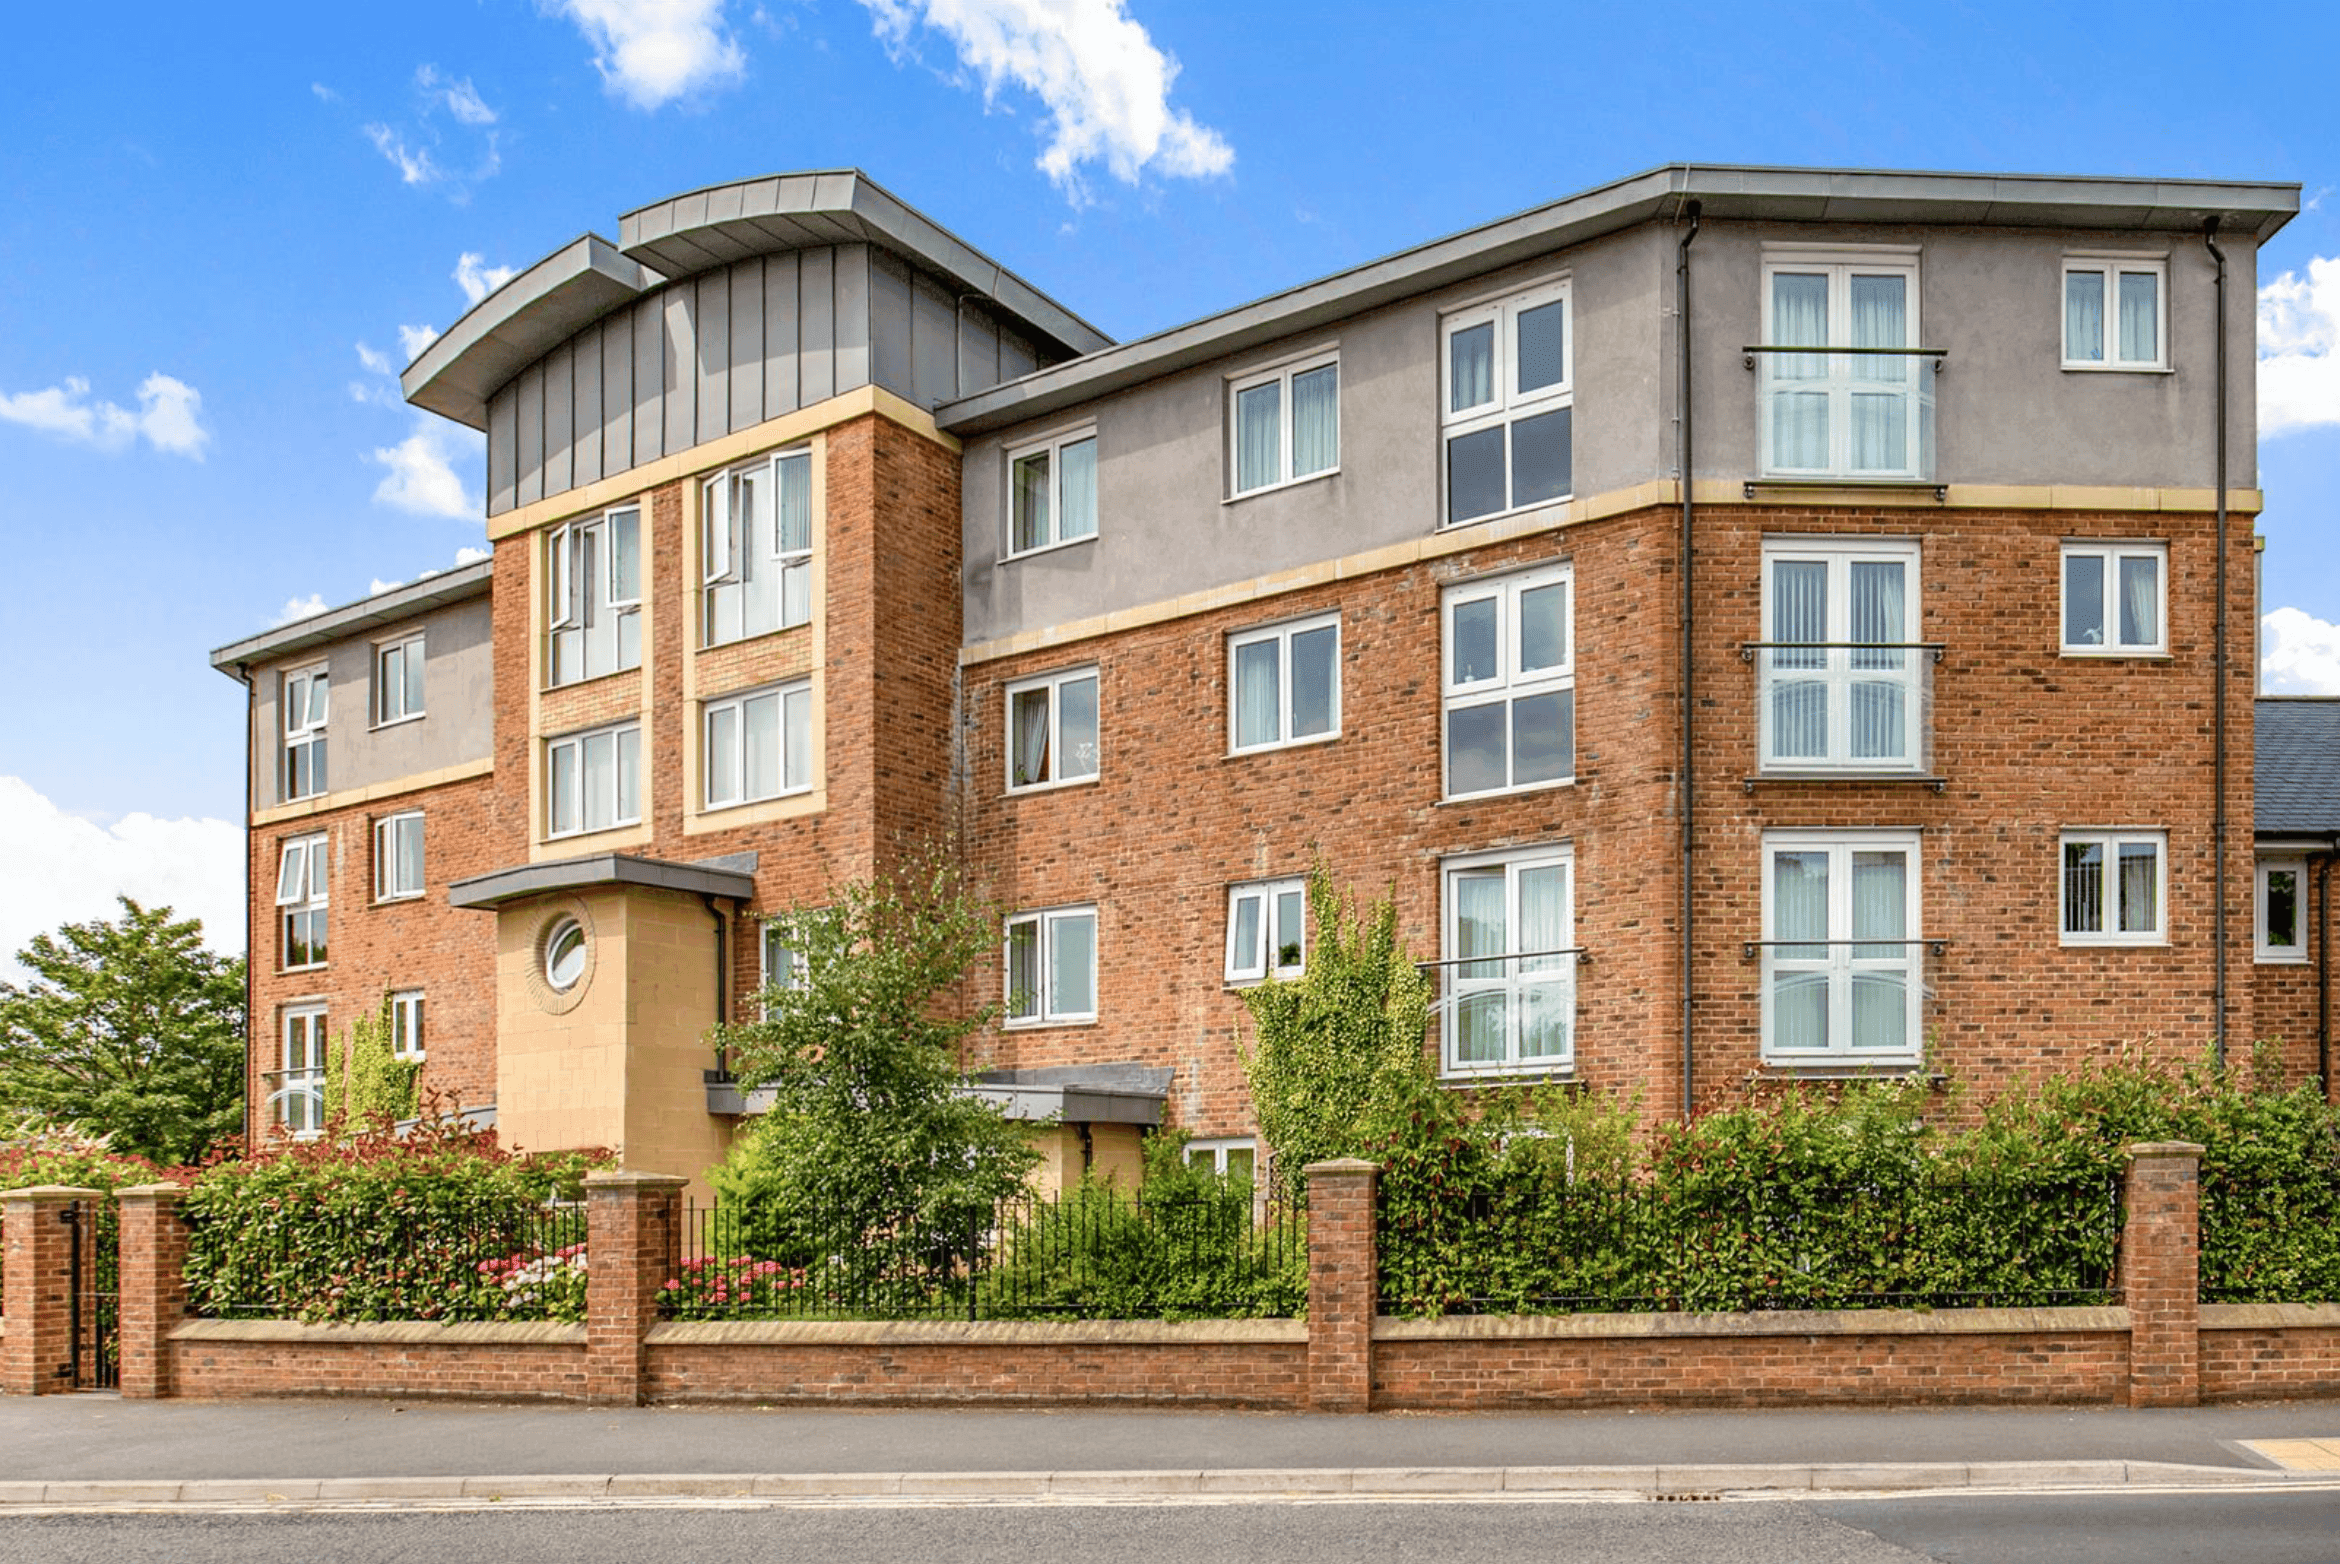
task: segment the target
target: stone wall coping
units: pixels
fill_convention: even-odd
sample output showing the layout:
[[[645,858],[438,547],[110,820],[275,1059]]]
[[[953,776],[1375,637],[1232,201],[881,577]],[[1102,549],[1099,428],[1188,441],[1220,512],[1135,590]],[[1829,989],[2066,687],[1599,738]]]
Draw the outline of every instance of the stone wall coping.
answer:
[[[312,1323],[289,1320],[192,1320],[171,1330],[170,1340],[186,1342],[260,1342],[284,1345],[335,1346],[416,1345],[424,1346],[535,1345],[585,1345],[588,1329],[583,1323],[535,1322],[462,1322],[399,1321],[346,1323]]]
[[[1419,1320],[1380,1316],[1374,1322],[1375,1341],[1534,1339],[1630,1339],[1723,1337],[2022,1334],[2035,1333],[2125,1333],[2131,1329],[2130,1312],[2124,1307],[2065,1307],[2018,1309],[1868,1310],[1705,1313],[1588,1314],[1561,1316],[1466,1316]]]
[[[687,1177],[626,1169],[612,1169],[588,1172],[582,1181],[588,1190],[599,1187],[684,1188],[690,1181]]]
[[[1335,1158],[1307,1164],[1302,1171],[1309,1176],[1325,1174],[1343,1175],[1377,1174],[1382,1170],[1380,1164],[1369,1160],[1356,1158]]]
[[[2191,1157],[2198,1160],[2204,1153],[2205,1149],[2201,1144],[2181,1141],[2135,1143],[2125,1148],[2125,1155],[2132,1160],[2147,1158],[2172,1157]]]
[[[664,1322],[652,1328],[646,1339],[650,1346],[1007,1347],[1177,1345],[1187,1346],[1241,1344],[1306,1346],[1309,1331],[1305,1321],[1248,1319],[1188,1321],[768,1321]]]
[[[188,1192],[185,1186],[173,1183],[159,1183],[120,1188],[115,1191],[115,1198],[118,1202],[135,1201],[149,1201],[160,1202],[181,1200]]]
[[[2340,1303],[2287,1303],[2209,1304],[2199,1305],[2198,1327],[2201,1331],[2281,1328],[2340,1328]]]
[[[26,1186],[0,1192],[0,1201],[13,1200],[29,1200],[39,1202],[59,1202],[102,1197],[103,1192],[96,1189],[71,1186]]]

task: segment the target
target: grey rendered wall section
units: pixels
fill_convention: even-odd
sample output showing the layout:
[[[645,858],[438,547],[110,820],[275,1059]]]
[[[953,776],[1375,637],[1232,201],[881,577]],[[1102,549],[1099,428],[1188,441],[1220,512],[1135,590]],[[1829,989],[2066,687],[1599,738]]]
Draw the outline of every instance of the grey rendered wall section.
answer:
[[[385,784],[490,757],[493,743],[493,671],[490,600],[483,595],[254,670],[254,810],[267,809],[282,803],[279,704],[283,674],[325,664],[332,684],[328,726],[328,774],[331,792]],[[374,727],[374,648],[420,630],[425,634],[425,714],[420,720]]]
[[[974,301],[959,301],[947,284],[870,245],[850,244],[754,257],[675,282],[602,319],[527,368],[490,399],[487,451],[490,515],[561,493],[873,382],[923,407],[973,392],[1038,366],[1032,341]]]
[[[1659,414],[1660,372],[1671,346],[1670,322],[1652,293],[1662,272],[1671,299],[1672,239],[1660,230],[1643,227],[1496,273],[1232,360],[1151,382],[1077,413],[984,436],[966,447],[963,510],[965,637],[978,641],[1161,600],[1430,534],[1440,521],[1439,320],[1442,311],[1567,275],[1575,321],[1574,483],[1580,495],[1610,491],[1671,470],[1671,434]],[[1337,347],[1340,361],[1340,466],[1333,475],[1231,501],[1224,500],[1226,389],[1229,379],[1315,349]],[[1099,533],[1094,541],[1005,560],[1008,453],[1086,422],[1095,424],[1099,453]]]

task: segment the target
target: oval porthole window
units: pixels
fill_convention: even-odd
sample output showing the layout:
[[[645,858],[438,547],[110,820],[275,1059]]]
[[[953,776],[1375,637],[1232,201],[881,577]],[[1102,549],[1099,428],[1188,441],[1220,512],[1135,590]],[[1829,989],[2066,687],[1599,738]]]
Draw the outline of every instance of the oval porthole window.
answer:
[[[565,993],[576,986],[586,968],[587,937],[581,924],[574,918],[564,918],[549,931],[543,947],[543,968],[546,981],[555,992]]]

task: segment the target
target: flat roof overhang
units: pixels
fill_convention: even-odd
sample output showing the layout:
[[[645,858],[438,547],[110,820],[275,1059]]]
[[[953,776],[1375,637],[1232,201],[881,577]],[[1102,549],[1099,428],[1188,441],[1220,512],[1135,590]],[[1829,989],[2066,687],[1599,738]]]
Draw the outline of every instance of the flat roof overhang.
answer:
[[[410,618],[417,614],[489,592],[493,566],[491,559],[424,576],[418,580],[220,647],[209,655],[212,666],[233,678],[255,663],[280,658]]]
[[[517,866],[454,882],[448,888],[449,903],[456,908],[494,910],[513,902],[551,894],[612,886],[637,887],[751,901],[755,887],[752,873],[714,864],[682,863],[614,853]]]

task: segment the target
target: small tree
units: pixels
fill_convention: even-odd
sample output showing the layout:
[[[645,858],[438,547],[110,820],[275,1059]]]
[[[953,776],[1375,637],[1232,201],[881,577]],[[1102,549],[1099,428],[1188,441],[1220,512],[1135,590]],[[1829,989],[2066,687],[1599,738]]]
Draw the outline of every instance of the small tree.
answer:
[[[963,1093],[958,1045],[993,1014],[955,1006],[951,998],[979,957],[994,947],[998,918],[942,853],[928,852],[879,877],[834,888],[826,906],[778,913],[776,942],[790,953],[789,971],[762,994],[763,1020],[719,1027],[715,1035],[743,1088],[771,1087],[773,1108],[745,1131],[711,1181],[741,1215],[743,1238],[760,1256],[884,1270],[883,1250],[924,1240],[948,1250],[979,1216],[985,1228],[995,1201],[1017,1192],[1039,1156],[1022,1130],[993,1104]]]
[[[244,1096],[244,962],[203,948],[200,923],[120,897],[121,918],[63,925],[55,934],[38,934],[16,959],[34,975],[27,984],[0,983],[0,1116],[30,1114],[104,1134],[113,1150],[169,1163],[193,1162],[214,1142],[241,1132]]]
[[[1375,1120],[1418,1100],[1431,1079],[1424,1049],[1432,985],[1408,957],[1398,937],[1395,899],[1388,895],[1363,911],[1334,888],[1321,862],[1309,877],[1309,897],[1317,925],[1302,977],[1290,982],[1271,981],[1246,991],[1244,998],[1256,1031],[1256,1045],[1242,1056],[1261,1130],[1283,1165],[1296,1171],[1312,1161],[1364,1152]]]

